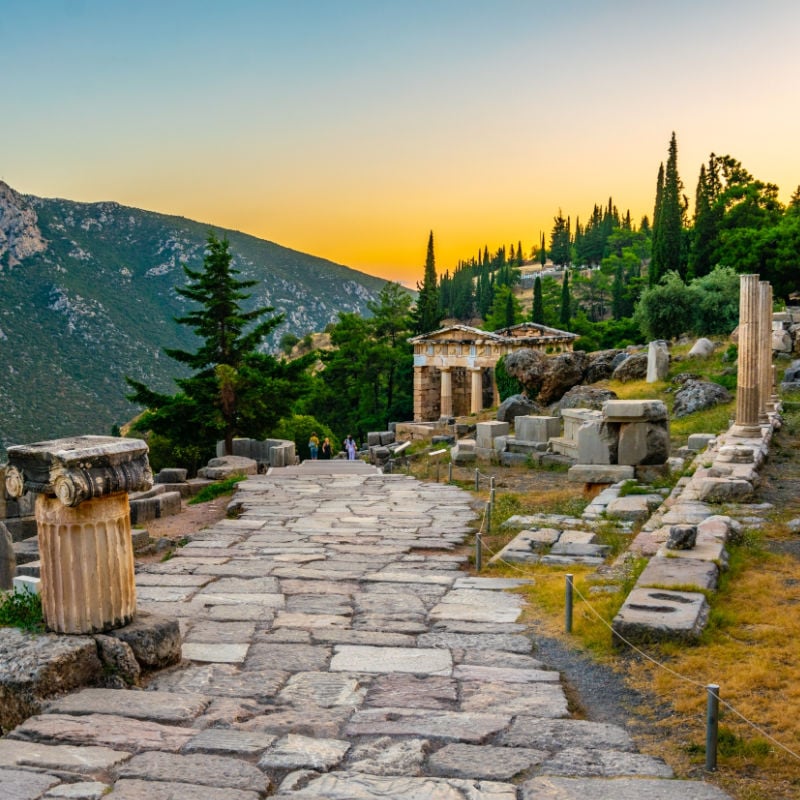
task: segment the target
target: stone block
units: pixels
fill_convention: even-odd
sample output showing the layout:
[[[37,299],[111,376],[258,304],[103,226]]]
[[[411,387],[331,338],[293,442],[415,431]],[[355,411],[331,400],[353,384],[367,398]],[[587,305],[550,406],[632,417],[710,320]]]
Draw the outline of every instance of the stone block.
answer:
[[[148,521],[178,514],[181,510],[181,492],[171,492],[163,491],[153,496],[130,500],[131,525],[141,524]]]
[[[697,539],[697,527],[693,525],[675,525],[670,527],[669,532],[669,537],[665,545],[666,549],[671,550],[690,550],[695,547]]]
[[[5,518],[4,523],[14,542],[19,542],[33,538],[37,535],[37,527],[35,517],[31,516],[23,516],[12,518]]]
[[[606,507],[606,516],[616,519],[634,521],[642,521],[648,519],[655,507],[661,504],[662,498],[658,495],[628,495],[611,500]]]
[[[16,573],[16,557],[10,532],[2,522],[0,522],[0,590],[8,590],[12,588],[13,584],[13,580]]]
[[[376,432],[367,432],[367,447],[373,447],[381,445],[380,437],[380,433]]]
[[[617,439],[612,430],[600,420],[590,420],[581,425],[577,432],[577,459],[580,464],[593,464],[608,465],[617,462]]]
[[[772,335],[772,351],[779,353],[792,353],[793,349],[793,345],[791,336],[788,331],[782,330],[773,330]]]
[[[546,452],[548,444],[544,442],[538,442],[525,440],[521,440],[515,437],[506,437],[506,451],[508,452],[529,455]]]
[[[665,380],[668,374],[670,357],[667,342],[660,340],[649,343],[648,350],[647,373],[646,382],[651,383]]]
[[[209,461],[207,466],[198,470],[198,476],[212,480],[222,480],[237,475],[252,475],[257,474],[258,468],[256,460],[242,456],[230,455],[221,457],[214,458]]]
[[[156,475],[154,480],[156,484],[184,483],[187,479],[187,470],[182,468],[164,468]]]
[[[685,558],[681,559],[654,557],[649,562],[637,580],[637,588],[654,587],[672,589],[715,590],[718,584],[720,569],[713,561]]]
[[[635,588],[630,594],[612,623],[613,633],[634,644],[662,641],[696,642],[708,621],[709,607],[704,595],[699,593],[646,588]],[[619,638],[615,638],[615,644],[623,645]]]
[[[617,463],[634,466],[641,464],[664,464],[669,456],[670,448],[669,431],[664,423],[636,422],[621,424],[619,432],[619,443],[617,453]]]
[[[634,465],[634,474],[637,481],[641,483],[648,484],[668,477],[672,471],[680,472],[683,468],[683,464],[682,460],[669,458],[666,464],[638,465]]]
[[[146,669],[159,669],[178,662],[181,657],[181,635],[177,620],[140,611],[134,621],[123,627],[108,632],[108,634],[125,642],[131,647],[139,664]]]
[[[510,426],[508,422],[491,421],[477,423],[476,428],[476,444],[478,448],[490,449],[494,449],[494,440],[496,437],[509,435],[510,431]]]
[[[558,437],[561,432],[561,421],[559,417],[553,416],[538,416],[527,415],[514,417],[514,424],[515,438],[521,441],[530,442],[545,443],[554,437]]]
[[[578,409],[561,409],[561,415],[563,422],[563,438],[569,440],[576,440],[578,429],[587,421],[602,419],[602,412],[592,409],[576,408]]]
[[[394,431],[384,431],[380,433],[380,445],[386,446],[395,443],[396,439]]]
[[[569,481],[582,483],[597,484],[611,484],[634,478],[634,467],[626,465],[594,465],[576,464],[571,467],[567,473]]]
[[[602,414],[606,421],[623,423],[636,422],[651,422],[666,421],[668,417],[666,404],[659,400],[610,400],[603,404]]]
[[[716,438],[715,434],[705,433],[689,434],[687,445],[688,449],[694,452],[700,452],[706,449],[710,443],[714,442]]]
[[[715,503],[745,503],[751,501],[755,491],[753,485],[748,481],[740,479],[732,479],[720,477],[705,477],[697,481],[697,489],[698,497],[702,502]]]

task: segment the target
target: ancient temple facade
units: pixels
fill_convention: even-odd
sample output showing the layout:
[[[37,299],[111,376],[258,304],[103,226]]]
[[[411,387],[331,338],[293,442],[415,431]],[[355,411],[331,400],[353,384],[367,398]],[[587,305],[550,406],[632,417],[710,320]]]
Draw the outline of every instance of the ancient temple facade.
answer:
[[[495,377],[496,364],[501,357],[521,348],[535,349],[553,355],[572,350],[574,341],[579,335],[533,323],[528,322],[491,332],[463,325],[453,325],[409,339],[414,348],[414,421],[419,422],[475,413],[500,403]]]

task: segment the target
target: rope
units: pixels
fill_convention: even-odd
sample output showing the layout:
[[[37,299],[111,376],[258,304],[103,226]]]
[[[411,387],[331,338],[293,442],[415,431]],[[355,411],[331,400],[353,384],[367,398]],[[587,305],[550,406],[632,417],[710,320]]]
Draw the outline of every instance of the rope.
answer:
[[[667,665],[659,661],[638,647],[614,630],[611,626],[580,591],[573,580],[573,590],[584,603],[592,614],[620,641],[635,652],[658,668],[663,670],[679,680],[693,686],[706,690],[708,683],[703,683],[679,673]],[[784,751],[796,760],[800,761],[800,754],[781,743],[756,723],[748,719],[731,704],[717,694],[717,698],[721,705],[778,748]],[[497,563],[499,562],[517,572],[528,576],[530,572],[500,558]],[[491,557],[497,556],[500,551],[494,552],[485,544],[481,536],[481,544]],[[484,522],[487,514],[484,510]]]

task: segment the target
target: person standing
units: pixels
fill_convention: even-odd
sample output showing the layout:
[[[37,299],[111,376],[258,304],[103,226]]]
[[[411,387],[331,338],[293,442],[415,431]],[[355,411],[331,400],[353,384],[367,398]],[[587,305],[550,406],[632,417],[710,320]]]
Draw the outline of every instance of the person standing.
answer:
[[[320,453],[320,459],[326,460],[330,460],[332,457],[332,446],[329,438],[325,437],[322,443]]]
[[[311,460],[317,460],[318,456],[319,444],[319,439],[314,431],[313,433],[312,431],[308,444]]]
[[[352,436],[349,433],[344,443],[347,454],[348,460],[355,460],[357,451],[356,444]]]

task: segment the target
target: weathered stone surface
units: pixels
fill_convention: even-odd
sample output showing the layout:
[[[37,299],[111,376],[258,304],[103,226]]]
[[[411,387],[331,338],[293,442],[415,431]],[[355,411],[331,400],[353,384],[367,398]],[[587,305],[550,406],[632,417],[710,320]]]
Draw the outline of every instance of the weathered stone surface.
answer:
[[[118,769],[118,777],[156,781],[188,783],[211,787],[237,789],[264,794],[269,786],[269,780],[258,768],[242,760],[212,754],[182,755],[152,751],[136,755]],[[204,790],[198,790],[198,796],[204,796]]]
[[[277,698],[279,702],[297,705],[301,705],[310,699],[317,706],[325,708],[337,706],[359,706],[362,702],[367,689],[360,687],[358,681],[349,676],[320,672],[303,672],[293,675],[279,694]]]
[[[478,743],[490,736],[506,728],[511,718],[509,714],[457,712],[434,710],[412,710],[400,708],[381,708],[356,711],[346,726],[346,734],[351,735],[389,735],[394,736],[407,735],[427,738]]]
[[[423,739],[412,739],[396,740],[389,737],[380,737],[354,747],[351,752],[347,765],[348,771],[364,773],[375,776],[416,776],[421,774],[428,741]]]
[[[589,354],[589,361],[584,376],[584,382],[587,384],[593,384],[610,378],[616,365],[614,361],[620,353],[625,353],[617,349],[608,349],[610,350],[597,351]],[[598,408],[601,406],[583,406],[586,407],[594,407]]]
[[[3,800],[38,800],[45,791],[59,783],[59,779],[50,775],[33,773],[26,770],[21,770],[0,768],[0,784]]]
[[[47,709],[48,713],[81,715],[88,714],[115,714],[123,717],[169,723],[174,725],[189,722],[201,714],[208,704],[208,698],[200,694],[161,692],[139,692],[122,689],[84,689],[48,703]]]
[[[238,725],[242,730],[257,731],[282,735],[291,733],[312,737],[318,736],[330,738],[339,738],[343,732],[344,726],[353,713],[352,707],[341,707],[321,708],[307,702],[302,708],[282,707],[276,710],[267,709],[268,712]]]
[[[242,758],[258,755],[267,749],[277,739],[276,735],[255,731],[247,731],[213,727],[202,731],[187,743],[183,749],[183,753],[206,753],[220,755],[227,755]]]
[[[729,391],[717,383],[699,380],[689,380],[675,393],[672,414],[674,418],[680,418],[700,410],[711,408],[718,404],[730,402],[733,398]]]
[[[664,423],[633,422],[620,425],[617,455],[617,463],[621,464],[638,465],[665,464],[670,455],[670,442],[668,429]]]
[[[182,648],[182,655],[185,659],[198,662],[229,663],[239,664],[245,661],[249,647],[249,643],[227,643],[215,644],[199,642],[200,643],[183,643]]]
[[[297,644],[268,644],[254,643],[250,648],[244,667],[245,671],[255,670],[260,671],[266,669],[295,671],[308,670],[319,670],[327,667],[331,653],[331,647],[319,645]]]
[[[500,743],[507,746],[520,747],[527,747],[554,752],[570,747],[579,747],[593,749],[612,749],[618,751],[634,751],[634,745],[628,733],[622,728],[616,725],[579,720],[556,719],[544,720],[531,716],[519,716],[514,721],[509,731],[501,736]]]
[[[93,638],[97,644],[97,650],[106,672],[122,679],[126,685],[138,685],[141,672],[141,668],[135,657],[132,648],[120,639],[101,634],[95,634]]]
[[[102,675],[102,665],[98,657],[95,642],[91,637],[68,637],[51,634],[35,634],[23,632],[15,628],[0,628],[0,732],[7,732],[28,717],[40,712],[44,699],[63,692],[98,681]]]
[[[110,790],[110,785],[97,781],[88,781],[78,783],[62,784],[51,789],[43,796],[43,800],[101,800]]]
[[[706,625],[709,612],[709,607],[704,595],[690,592],[642,588],[635,588],[629,595],[612,623],[612,629],[621,639],[636,643],[670,640],[695,642]],[[624,644],[623,641],[615,639],[617,644]]]
[[[485,745],[447,744],[429,757],[429,768],[433,775],[462,778],[476,778],[494,780],[509,780],[518,774],[542,763],[548,756],[548,752],[527,748],[508,748]]]
[[[566,697],[559,683],[534,683],[530,684],[465,682],[462,686],[461,699],[461,709],[466,712],[505,714],[513,716],[522,715],[534,715],[540,718],[562,718],[569,715]]]
[[[696,433],[688,435],[687,445],[688,449],[694,452],[700,452],[706,449],[707,446],[716,439],[716,435],[708,433]]]
[[[522,786],[522,800],[614,800],[703,800],[730,800],[729,795],[712,785],[699,782],[676,780],[663,780],[640,778],[619,778],[600,781],[587,778],[577,778],[542,776],[525,782]]]
[[[198,470],[198,477],[213,480],[222,480],[237,475],[256,475],[258,470],[258,465],[255,460],[243,456],[229,455],[211,459],[207,466]]]
[[[717,588],[719,576],[719,568],[713,561],[693,559],[651,558],[637,581],[637,587],[685,588],[694,587],[698,590],[713,590]]]
[[[183,783],[171,781],[166,782],[136,779],[122,779],[115,784],[112,796],[114,800],[200,800],[261,800],[263,793],[229,788],[204,787],[200,789],[195,783]]]
[[[551,438],[560,434],[561,426],[560,418],[553,416],[533,415],[529,414],[515,416],[513,420],[514,424],[515,438],[519,441],[545,443]]]
[[[541,407],[532,401],[524,394],[515,394],[505,399],[498,408],[496,416],[497,421],[513,423],[516,417],[520,416],[537,414],[541,411]]]
[[[13,579],[16,573],[16,558],[14,550],[12,537],[4,523],[0,520],[0,590],[9,590],[13,588]],[[0,484],[0,496],[4,494],[4,489]]]
[[[399,672],[435,675],[450,675],[453,666],[451,654],[445,650],[414,648],[392,648],[342,645],[337,647],[330,666],[332,672],[339,671],[377,673]]]
[[[747,503],[753,498],[755,491],[753,484],[747,480],[727,478],[706,477],[697,481],[697,491],[699,499],[704,502],[713,503]]]
[[[576,438],[577,446],[577,459],[580,464],[596,464],[607,465],[617,462],[617,452],[618,442],[616,431],[612,430],[601,419],[589,420],[579,427]]]
[[[609,502],[605,510],[607,516],[614,519],[634,521],[642,521],[648,518],[652,512],[661,502],[663,498],[658,495],[628,495],[624,497],[619,497]]]
[[[697,527],[692,525],[674,525],[669,528],[669,536],[664,546],[669,550],[690,550],[695,547],[697,539]]]
[[[376,677],[368,691],[366,702],[370,707],[398,707],[409,708],[454,709],[457,698],[457,683],[449,677],[438,676],[420,677],[402,673],[390,673]]]
[[[582,351],[560,353],[547,359],[545,372],[537,395],[533,395],[537,401],[546,405],[560,400],[567,391],[583,382],[585,373],[589,360],[588,356]]]
[[[621,382],[627,382],[646,379],[648,366],[648,357],[647,353],[636,353],[629,356],[617,366],[612,374],[612,378]]]
[[[288,678],[288,672],[275,669],[266,669],[255,672],[242,671],[238,665],[208,663],[210,664],[195,664],[187,668],[159,674],[149,684],[149,688],[163,691],[194,692],[212,696],[253,698],[262,701],[270,700]]]
[[[13,739],[100,746],[136,752],[148,750],[159,750],[174,752],[179,751],[196,732],[189,729],[121,716],[95,713],[79,716],[51,713],[30,718],[8,735]]]
[[[160,669],[178,662],[181,657],[181,642],[180,631],[177,620],[150,613],[139,611],[135,620],[124,627],[108,632],[109,635],[119,639],[130,646],[139,664],[146,669]]]
[[[90,775],[104,772],[128,759],[130,753],[105,747],[93,746],[53,745],[3,738],[0,742],[0,767],[30,767],[39,769]]]
[[[544,762],[541,767],[540,773],[573,777],[585,777],[592,776],[601,777],[638,776],[672,778],[674,773],[662,760],[637,753],[570,747],[559,752]]]
[[[418,645],[425,647],[455,648],[459,647],[477,649],[500,650],[506,650],[513,653],[528,653],[532,650],[533,644],[530,637],[512,634],[505,634],[483,633],[479,634],[469,633],[431,632],[422,634],[418,638]]]
[[[304,768],[325,771],[336,766],[342,761],[350,747],[350,743],[346,740],[315,738],[293,734],[289,734],[268,748],[259,761],[259,767],[264,770],[277,769],[299,769]]]
[[[705,337],[698,338],[688,353],[690,357],[708,358],[713,353],[715,346],[713,342]]]
[[[568,479],[573,482],[603,484],[611,484],[634,478],[634,467],[627,465],[591,465],[577,464],[569,468]]]
[[[648,348],[648,363],[646,379],[647,383],[654,383],[658,381],[664,381],[668,376],[670,358],[668,346],[666,342],[661,340],[650,342]]]

